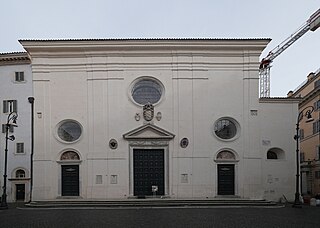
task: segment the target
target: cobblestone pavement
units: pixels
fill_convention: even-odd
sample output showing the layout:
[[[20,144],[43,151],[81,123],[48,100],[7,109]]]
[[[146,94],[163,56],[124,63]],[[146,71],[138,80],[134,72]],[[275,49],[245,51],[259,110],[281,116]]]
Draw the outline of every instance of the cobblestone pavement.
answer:
[[[229,227],[238,228],[236,227],[273,228],[277,227],[300,228],[306,227],[311,228],[320,228],[320,207],[313,207],[305,206],[301,209],[289,207],[281,208],[179,208],[149,208],[127,209],[110,209],[98,208],[94,209],[82,208],[72,209],[68,208],[62,209],[53,208],[49,209],[33,209],[23,208],[19,209],[12,207],[7,210],[0,210],[0,228],[20,227],[25,228],[64,228],[62,227],[71,228],[75,227],[77,228],[90,227],[94,228],[105,227],[143,227],[154,228],[161,227],[168,228],[172,227],[176,228],[201,227],[219,228]]]

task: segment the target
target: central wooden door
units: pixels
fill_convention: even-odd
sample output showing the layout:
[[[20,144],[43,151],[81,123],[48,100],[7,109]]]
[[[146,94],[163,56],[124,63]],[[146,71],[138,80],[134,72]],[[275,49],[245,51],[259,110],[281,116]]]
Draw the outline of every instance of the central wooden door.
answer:
[[[234,165],[232,164],[218,164],[218,195],[234,195],[235,193],[235,178]]]
[[[79,165],[62,165],[62,196],[79,196]]]
[[[133,161],[134,183],[134,196],[150,196],[154,194],[152,191],[152,186],[156,186],[158,190],[155,195],[165,195],[164,188],[164,149],[133,149]]]

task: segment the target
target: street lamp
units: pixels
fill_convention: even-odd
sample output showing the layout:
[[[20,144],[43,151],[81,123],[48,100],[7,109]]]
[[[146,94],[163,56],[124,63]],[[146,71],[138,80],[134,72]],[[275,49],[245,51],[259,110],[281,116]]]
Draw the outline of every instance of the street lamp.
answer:
[[[8,140],[12,141],[16,139],[15,138],[13,135],[9,136],[8,137],[9,130],[11,126],[16,127],[17,127],[16,122],[18,115],[16,112],[12,112],[8,115],[7,119],[7,123],[5,125],[5,133],[6,135],[5,140],[6,138],[5,145],[5,157],[4,161],[5,163],[4,167],[3,182],[3,193],[1,198],[1,202],[0,209],[6,209],[8,208],[7,201],[6,187],[7,179],[7,163],[8,145]]]
[[[312,115],[310,114],[314,111],[314,107],[312,106],[308,106],[303,109],[303,110],[299,112],[296,125],[296,134],[294,137],[294,138],[296,141],[296,187],[295,200],[293,206],[293,207],[300,208],[302,207],[302,204],[300,200],[299,185],[299,180],[300,174],[299,167],[300,169],[299,154],[299,129],[300,131],[299,124],[301,120],[302,120],[305,115],[306,119],[306,123],[313,121]]]

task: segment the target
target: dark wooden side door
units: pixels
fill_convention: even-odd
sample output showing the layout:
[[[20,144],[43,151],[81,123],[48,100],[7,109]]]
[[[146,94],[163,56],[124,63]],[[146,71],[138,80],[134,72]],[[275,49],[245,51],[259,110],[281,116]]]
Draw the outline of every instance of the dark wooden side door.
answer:
[[[235,178],[234,165],[232,164],[218,164],[218,195],[234,195],[235,193]]]
[[[79,165],[62,165],[62,196],[79,196]]]
[[[164,149],[133,149],[133,155],[134,187],[134,196],[148,196],[153,195],[152,186],[157,186],[158,190],[155,195],[165,195],[164,188]]]
[[[16,201],[24,201],[25,199],[25,184],[16,184]]]

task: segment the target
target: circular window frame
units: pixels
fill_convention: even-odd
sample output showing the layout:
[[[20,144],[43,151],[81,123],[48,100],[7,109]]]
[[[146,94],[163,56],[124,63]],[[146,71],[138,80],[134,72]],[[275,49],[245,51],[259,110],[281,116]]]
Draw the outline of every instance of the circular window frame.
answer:
[[[60,142],[67,144],[72,144],[78,142],[80,140],[81,140],[83,133],[83,126],[80,124],[81,123],[73,119],[65,119],[61,121],[56,125],[56,127],[54,129],[54,134],[56,139]],[[66,141],[61,138],[60,137],[58,133],[58,130],[61,125],[67,122],[73,122],[79,125],[79,126],[81,130],[81,134],[80,135],[76,140],[72,141]]]
[[[240,125],[238,122],[238,121],[231,117],[225,116],[226,117],[221,117],[216,120],[212,126],[211,133],[212,131],[213,136],[217,138],[218,140],[226,142],[230,142],[235,140],[239,138],[241,130]],[[215,132],[215,125],[222,120],[226,120],[230,121],[235,125],[236,129],[236,133],[232,138],[228,139],[224,139],[219,137]]]
[[[132,82],[129,87],[128,94],[129,97],[132,102],[136,105],[140,107],[142,107],[146,104],[141,104],[135,101],[133,97],[133,92],[134,86],[138,83],[143,80],[150,80],[156,82],[161,88],[161,94],[160,98],[156,103],[152,103],[153,106],[155,106],[161,103],[163,100],[165,96],[165,88],[162,82],[156,78],[151,76],[141,76],[132,81]]]

